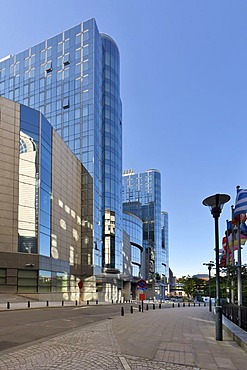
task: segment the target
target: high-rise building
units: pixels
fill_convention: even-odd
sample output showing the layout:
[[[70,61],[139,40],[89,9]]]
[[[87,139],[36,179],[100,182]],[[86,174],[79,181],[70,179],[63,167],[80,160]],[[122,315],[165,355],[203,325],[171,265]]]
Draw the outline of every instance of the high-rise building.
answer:
[[[136,174],[131,170],[124,171],[123,176],[123,188],[122,192],[123,196],[123,208],[124,212],[129,212],[139,217],[143,222],[143,245],[144,249],[143,256],[143,267],[146,269],[143,272],[144,277],[150,281],[155,281],[157,286],[161,287],[165,285],[166,278],[168,275],[168,251],[164,242],[163,243],[162,229],[164,226],[164,222],[162,221],[161,204],[161,176],[159,171],[155,169],[150,169],[143,173]],[[157,296],[164,296],[164,288],[158,290]],[[167,241],[165,233],[164,235],[164,241]]]
[[[162,211],[161,214],[161,221],[162,241],[162,245],[163,257],[163,262],[165,265],[165,277],[167,281],[169,278],[169,243],[168,232],[169,228],[168,221],[168,213],[164,211]]]
[[[7,98],[26,105],[41,111],[72,151],[85,167],[93,180],[88,182],[88,174],[82,175],[82,225],[84,229],[81,242],[81,256],[82,274],[93,277],[96,285],[98,275],[102,281],[102,274],[118,274],[122,272],[122,200],[121,195],[122,173],[122,118],[120,92],[120,59],[118,47],[113,39],[105,34],[99,33],[95,20],[91,19],[29,48],[15,55],[10,55],[0,60],[0,95]],[[50,250],[51,246],[47,240],[47,249]]]

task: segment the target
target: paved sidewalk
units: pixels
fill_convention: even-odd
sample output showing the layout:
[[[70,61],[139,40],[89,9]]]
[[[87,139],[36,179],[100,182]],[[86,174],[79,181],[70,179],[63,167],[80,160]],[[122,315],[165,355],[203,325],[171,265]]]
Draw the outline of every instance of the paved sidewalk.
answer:
[[[176,308],[139,312],[135,309],[133,314],[129,314],[93,324],[47,340],[35,342],[31,345],[1,352],[0,361],[0,370],[20,370],[61,369],[72,370],[76,369],[95,370],[111,370],[115,369],[134,370],[150,369],[187,370],[195,369],[212,370],[247,370],[247,353],[240,347],[225,333],[222,342],[215,341],[215,327],[213,314],[208,312],[208,307],[182,307]]]

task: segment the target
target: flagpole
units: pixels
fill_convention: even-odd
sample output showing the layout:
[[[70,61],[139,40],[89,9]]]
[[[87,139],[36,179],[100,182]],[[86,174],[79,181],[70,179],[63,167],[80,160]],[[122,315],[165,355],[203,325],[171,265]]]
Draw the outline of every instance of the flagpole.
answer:
[[[234,269],[235,265],[234,252],[234,239],[235,241],[234,232],[234,223],[232,222],[232,288],[231,292],[232,296],[231,297],[231,301],[234,305],[235,302],[234,291]],[[232,221],[234,220],[234,207],[233,205],[231,206],[232,210]]]
[[[241,257],[241,240],[240,223],[241,215],[239,215],[239,220],[237,224],[238,230],[238,264],[237,268],[238,274],[237,273],[238,279],[238,311],[239,325],[241,328],[242,322],[241,312],[242,300],[242,287],[241,268],[241,264],[242,266]],[[237,192],[240,188],[240,186],[237,186]]]
[[[231,290],[230,279],[229,262],[229,247],[228,238],[229,234],[228,227],[228,220],[226,220],[226,251],[226,258],[227,274],[227,286],[229,290],[228,295],[228,299],[231,304]]]

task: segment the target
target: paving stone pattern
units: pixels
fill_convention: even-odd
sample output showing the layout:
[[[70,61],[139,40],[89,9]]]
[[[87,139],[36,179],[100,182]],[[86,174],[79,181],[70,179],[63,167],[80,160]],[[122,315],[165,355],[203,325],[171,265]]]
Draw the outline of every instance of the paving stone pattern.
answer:
[[[247,370],[247,353],[234,342],[225,333],[223,342],[218,342],[214,339],[215,334],[213,316],[205,308],[189,309],[179,309],[159,310],[118,317],[89,325],[49,339],[35,342],[31,345],[26,345],[19,348],[8,350],[0,354],[0,370],[27,370],[57,369],[76,370],[82,369],[89,370],[111,370],[115,369],[132,370],[150,370],[154,369],[179,370]]]

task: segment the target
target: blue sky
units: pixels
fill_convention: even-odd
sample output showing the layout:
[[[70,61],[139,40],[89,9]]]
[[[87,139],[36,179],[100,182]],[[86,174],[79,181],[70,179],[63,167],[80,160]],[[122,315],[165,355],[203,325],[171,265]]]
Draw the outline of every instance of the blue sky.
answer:
[[[90,18],[95,17],[100,32],[108,33],[118,44],[121,56],[121,94],[123,105],[123,141],[124,169],[132,169],[136,172],[143,172],[150,168],[160,169],[162,176],[162,209],[169,212],[170,266],[176,276],[208,272],[203,263],[214,259],[214,221],[208,209],[202,205],[203,198],[216,193],[228,193],[233,199],[224,207],[220,221],[221,237],[225,230],[226,219],[231,217],[231,205],[235,203],[236,185],[247,188],[246,168],[244,163],[247,135],[245,130],[247,111],[247,29],[246,24],[247,0],[134,0],[81,0],[59,1],[1,0],[0,45],[0,58],[19,52],[39,42]],[[243,263],[247,263],[247,245],[243,251]]]

